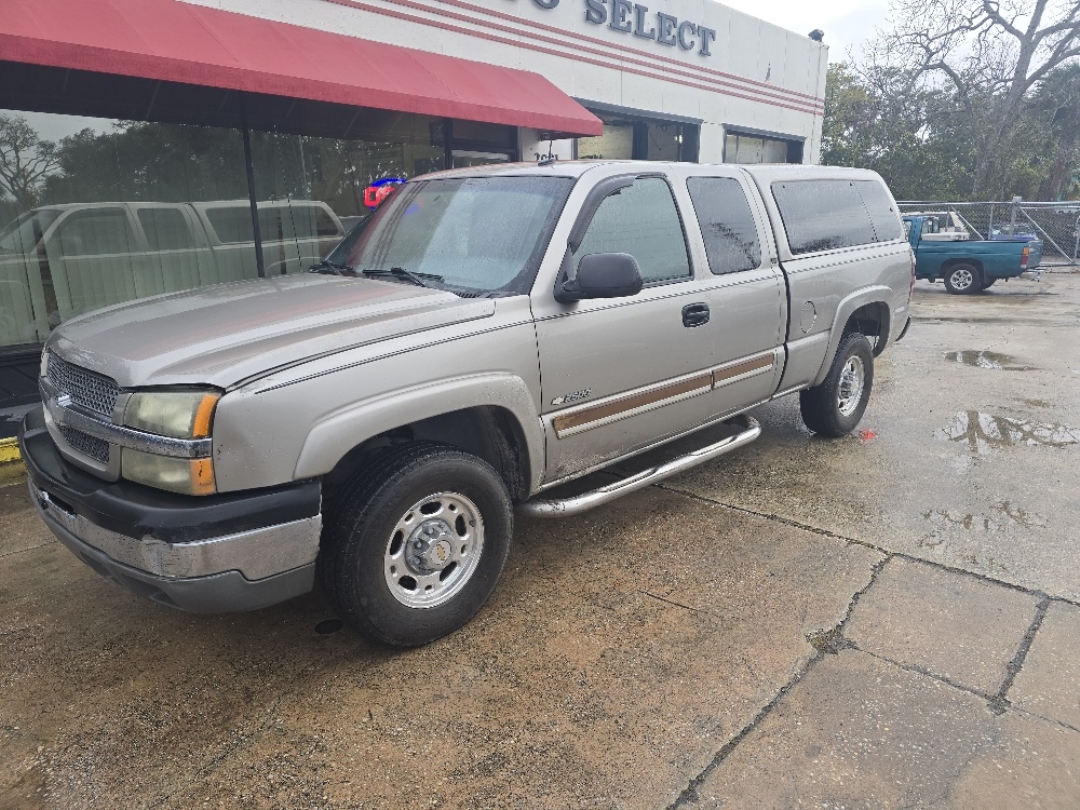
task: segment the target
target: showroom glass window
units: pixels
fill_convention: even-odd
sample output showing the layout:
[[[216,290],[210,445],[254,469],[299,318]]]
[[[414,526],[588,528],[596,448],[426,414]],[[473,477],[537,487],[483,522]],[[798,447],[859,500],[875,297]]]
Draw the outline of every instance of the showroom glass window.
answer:
[[[217,250],[218,240],[206,216],[208,205],[223,205],[244,210],[248,205],[241,132],[232,129],[0,110],[0,133],[12,147],[0,154],[0,244],[0,346],[42,343],[53,326],[78,314],[122,301],[228,280],[255,276],[255,266],[230,261]],[[10,170],[15,163],[30,168],[19,176]]]
[[[202,286],[257,277],[259,268],[242,130],[237,126],[207,126],[0,110],[0,138],[19,147],[0,150],[0,347],[40,345],[53,327],[79,314],[124,301]],[[264,275],[302,272],[325,255],[368,211],[363,204],[363,190],[375,179],[390,176],[411,177],[444,168],[447,154],[443,120],[414,115],[369,111],[347,117],[358,122],[345,137],[319,137],[280,131],[275,126],[251,123],[250,144]],[[323,131],[345,130],[328,124]]]

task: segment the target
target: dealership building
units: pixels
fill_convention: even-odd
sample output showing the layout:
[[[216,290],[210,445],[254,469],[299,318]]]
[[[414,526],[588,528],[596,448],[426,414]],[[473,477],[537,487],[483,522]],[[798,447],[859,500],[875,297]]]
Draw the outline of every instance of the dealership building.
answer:
[[[714,162],[816,162],[820,149],[827,49],[819,42],[706,0],[389,0],[6,0],[0,20],[0,411],[36,400],[36,359],[50,330],[69,317],[110,304],[211,283],[303,271],[365,214],[364,190],[376,180],[486,163],[587,158]]]

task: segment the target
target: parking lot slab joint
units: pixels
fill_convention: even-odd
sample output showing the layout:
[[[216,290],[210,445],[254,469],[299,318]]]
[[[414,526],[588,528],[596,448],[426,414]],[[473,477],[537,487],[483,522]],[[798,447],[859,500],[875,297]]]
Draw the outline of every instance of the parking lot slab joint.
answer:
[[[798,521],[777,514],[759,511],[709,498],[690,491],[679,489],[667,483],[653,485],[657,488],[694,500],[729,509],[744,514],[776,522],[828,538],[859,546],[876,551],[890,558],[896,558],[978,580],[988,584],[1002,587],[1042,599],[1049,597],[1044,592],[1011,582],[995,578],[982,573],[901,552],[892,551],[882,546]],[[1072,599],[1062,596],[1052,596],[1052,601],[1059,602],[1080,608],[1080,600]]]
[[[843,631],[860,599],[875,583],[879,574],[892,556],[886,554],[872,566],[866,584],[854,593],[845,611],[844,617],[834,627],[807,634],[807,640],[816,651],[786,684],[782,686],[769,702],[758,711],[749,723],[740,730],[738,734],[722,746],[716,755],[691,781],[670,806],[666,810],[676,810],[696,804],[699,797],[698,791],[708,778],[749,734],[753,732],[771,713],[791,690],[827,655],[834,655],[845,649],[853,646],[843,637]]]
[[[1006,668],[1006,675],[997,693],[991,700],[991,708],[998,714],[1003,713],[1010,705],[1007,694],[1017,675],[1021,670],[1035,638],[1044,620],[1048,610],[1053,600],[1043,593],[1042,598],[1037,606],[1035,615],[1020,643],[1016,653]]]

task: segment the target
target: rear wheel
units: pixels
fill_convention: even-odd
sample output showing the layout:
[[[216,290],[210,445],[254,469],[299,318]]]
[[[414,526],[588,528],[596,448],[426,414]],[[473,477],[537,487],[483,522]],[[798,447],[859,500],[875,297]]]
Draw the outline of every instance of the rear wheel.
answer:
[[[959,263],[951,266],[946,272],[943,279],[947,291],[953,294],[968,294],[982,289],[982,274],[975,266],[965,263]]]
[[[500,476],[484,460],[447,446],[430,443],[418,443],[385,451],[343,489],[330,511],[317,567],[320,585],[334,608],[347,623],[367,638],[393,646],[410,647],[428,643],[464,626],[491,596],[508,557],[513,521],[510,496]]]
[[[844,335],[828,373],[821,385],[800,392],[800,410],[804,422],[810,430],[822,436],[841,437],[851,432],[860,421],[870,396],[873,380],[873,357],[870,344],[866,337],[859,333],[852,332]]]

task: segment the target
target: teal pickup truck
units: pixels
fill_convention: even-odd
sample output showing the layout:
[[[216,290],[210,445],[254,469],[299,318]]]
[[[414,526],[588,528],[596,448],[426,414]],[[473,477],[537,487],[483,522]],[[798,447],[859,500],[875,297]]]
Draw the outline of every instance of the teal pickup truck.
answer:
[[[986,289],[999,280],[1016,277],[1039,266],[1042,256],[1043,242],[1036,240],[991,240],[971,239],[967,229],[951,227],[937,213],[903,216],[909,240],[916,258],[915,278],[933,281],[942,280],[948,292],[955,294],[975,293]]]

